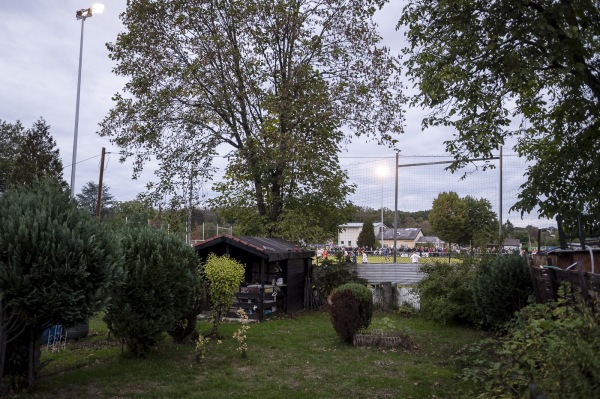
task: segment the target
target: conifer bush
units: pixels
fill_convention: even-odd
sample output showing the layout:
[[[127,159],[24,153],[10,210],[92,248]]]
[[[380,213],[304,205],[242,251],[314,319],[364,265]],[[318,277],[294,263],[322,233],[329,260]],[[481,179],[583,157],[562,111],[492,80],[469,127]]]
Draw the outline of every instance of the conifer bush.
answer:
[[[333,326],[336,332],[345,343],[352,344],[354,336],[360,329],[369,327],[373,313],[373,300],[371,291],[365,286],[353,283],[349,283],[337,287],[330,296],[328,309]]]
[[[105,320],[112,333],[126,342],[128,348],[135,356],[142,357],[158,343],[164,332],[171,330],[179,323],[187,323],[196,305],[199,284],[199,260],[193,249],[176,237],[159,230],[148,228],[128,229],[121,232],[121,241],[124,253],[124,277],[113,293],[113,299]],[[195,316],[191,321],[195,323]]]
[[[482,263],[473,284],[473,293],[478,312],[483,317],[482,324],[493,329],[498,329],[511,320],[515,312],[527,305],[529,297],[533,294],[533,287],[526,260],[521,256],[515,255],[498,256]]]
[[[56,180],[46,180],[32,183],[30,187],[13,187],[0,196],[0,397],[3,390],[34,385],[40,370],[41,335],[44,329],[56,324],[71,325],[82,322],[94,313],[103,309],[108,300],[111,286],[121,271],[121,254],[115,236],[79,209]]]

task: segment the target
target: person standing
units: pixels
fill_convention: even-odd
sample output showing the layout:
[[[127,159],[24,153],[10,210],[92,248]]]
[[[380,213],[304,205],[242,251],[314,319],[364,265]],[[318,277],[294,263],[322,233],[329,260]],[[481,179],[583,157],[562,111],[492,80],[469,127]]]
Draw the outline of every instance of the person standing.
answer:
[[[415,251],[411,256],[411,261],[414,265],[415,264],[419,263],[420,256]]]

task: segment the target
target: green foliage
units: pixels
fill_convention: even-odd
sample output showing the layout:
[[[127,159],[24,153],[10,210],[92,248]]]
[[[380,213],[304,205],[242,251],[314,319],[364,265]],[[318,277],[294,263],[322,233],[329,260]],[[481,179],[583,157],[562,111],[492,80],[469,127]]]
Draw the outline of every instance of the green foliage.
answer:
[[[317,266],[313,268],[313,272],[314,283],[317,288],[319,294],[322,299],[326,298],[333,290],[334,288],[347,283],[354,283],[366,285],[367,281],[359,277],[357,272],[353,269],[351,264],[340,258],[335,260],[330,259],[324,260]]]
[[[97,212],[98,192],[98,185],[91,180],[82,187],[81,193],[76,194],[75,197],[79,208],[88,212],[91,216],[95,217]],[[103,185],[102,190],[100,214],[102,218],[105,218],[111,214],[116,202],[113,196],[109,191],[110,187]]]
[[[588,398],[597,397],[600,384],[600,315],[580,300],[570,304],[562,299],[555,303],[529,305],[518,312],[506,335],[496,339],[490,339],[465,349],[461,356],[465,366],[463,378],[481,385],[483,392],[477,398],[510,398],[535,397],[558,398]]]
[[[145,356],[148,352],[161,338],[163,333],[171,329],[178,323],[195,322],[195,317],[190,319],[190,314],[194,311],[200,288],[199,271],[199,261],[193,249],[175,237],[160,230],[146,228],[136,229],[132,228],[121,230],[121,240],[124,253],[125,274],[120,284],[114,289],[111,305],[105,317],[110,330],[118,337],[123,339],[132,353],[139,357]]]
[[[340,290],[334,290],[329,299],[328,310],[334,329],[343,342],[348,344],[352,344],[355,334],[362,328],[367,328],[370,322],[370,318],[367,319],[368,307],[363,298],[355,293],[358,291],[347,287]],[[372,311],[372,297],[371,299],[371,313]]]
[[[114,211],[109,219],[105,222],[116,228],[117,227],[122,227],[126,226],[131,227],[143,227],[148,226],[148,221],[154,218],[154,211],[148,202],[137,200],[132,201],[118,202],[114,203]]]
[[[38,179],[52,178],[63,184],[62,174],[63,168],[55,140],[51,137],[50,128],[42,117],[29,129],[25,130],[19,121],[13,124],[0,120],[0,193],[9,187],[22,184],[29,185]]]
[[[455,192],[444,192],[439,194],[437,198],[433,201],[432,209],[429,214],[429,221],[433,230],[441,239],[450,243],[459,243],[464,234],[468,221],[468,210],[466,205]]]
[[[424,317],[444,323],[453,322],[472,324],[477,324],[480,319],[473,297],[473,283],[479,266],[473,258],[465,258],[461,263],[449,263],[442,261],[424,264],[421,270],[426,276],[415,287],[419,295],[421,313]]]
[[[486,248],[487,246],[497,234],[498,222],[496,215],[492,210],[492,206],[488,200],[483,198],[478,199],[468,196],[461,198],[454,192],[444,193],[438,195],[433,204],[432,209],[429,214],[429,221],[432,228],[439,237],[446,241],[464,246],[474,246],[482,248]]]
[[[222,318],[232,305],[235,298],[235,293],[244,280],[245,266],[241,263],[231,258],[227,255],[221,256],[210,254],[207,259],[204,268],[205,277],[209,285],[210,294],[211,308],[213,315],[213,327],[211,333],[212,336],[217,336],[218,332],[218,327]]]
[[[515,209],[528,213],[538,207],[542,215],[551,218],[562,213],[567,224],[576,224],[578,214],[583,213],[582,223],[591,228],[597,227],[600,216],[598,161],[600,145],[597,116],[600,112],[600,70],[598,62],[600,51],[597,38],[600,34],[600,24],[587,22],[600,20],[600,7],[598,2],[584,0],[531,2],[515,2],[511,0],[467,1],[418,0],[407,3],[399,23],[405,27],[408,46],[405,50],[407,74],[416,84],[414,103],[430,109],[423,121],[424,127],[437,126],[455,130],[454,138],[446,142],[447,150],[455,156],[454,171],[467,164],[469,158],[488,158],[510,138],[517,153],[530,161]]]
[[[347,283],[337,287],[334,292],[350,291],[360,300],[361,304],[359,311],[359,316],[362,321],[362,325],[364,328],[368,328],[371,322],[374,307],[373,302],[373,298],[372,291],[364,285],[356,283]]]
[[[526,260],[521,256],[515,255],[499,256],[481,262],[474,284],[473,290],[475,302],[479,312],[483,317],[483,321],[486,325],[496,329],[500,328],[513,317],[515,312],[527,305],[529,298],[533,293],[533,288]]]
[[[30,188],[9,189],[0,196],[0,290],[0,328],[0,346],[9,344],[8,353],[25,354],[18,359],[6,359],[12,366],[3,370],[10,375],[13,383],[27,379],[30,386],[34,384],[39,368],[40,337],[43,330],[53,324],[71,325],[80,322],[105,306],[111,285],[120,273],[121,256],[118,245],[112,234],[79,210],[55,179],[32,183]],[[0,355],[4,354],[4,347],[0,347]],[[3,357],[0,361],[0,369],[5,360]],[[22,349],[13,347],[21,343]]]
[[[321,229],[332,234],[341,222],[341,211],[348,203],[346,199],[353,189],[339,163],[338,149],[356,134],[393,146],[396,141],[393,134],[402,132],[403,101],[398,59],[380,45],[381,39],[372,20],[377,4],[344,0],[295,2],[254,0],[239,2],[218,2],[183,0],[132,0],[121,16],[125,30],[108,47],[117,74],[128,79],[123,92],[114,96],[116,105],[102,123],[101,135],[109,136],[121,146],[125,154],[137,158],[135,174],[140,173],[148,154],[155,155],[161,166],[156,173],[160,181],[151,188],[160,195],[212,178],[214,153],[229,152],[224,182],[214,185],[220,196],[213,200],[214,207],[229,210],[236,223],[251,227],[247,233],[281,237],[296,241],[322,235]],[[298,224],[296,215],[302,215],[307,222]]]
[[[357,245],[360,247],[364,247],[371,248],[376,247],[378,242],[375,233],[374,228],[373,221],[374,220],[370,219],[364,222],[361,230],[357,238]]]

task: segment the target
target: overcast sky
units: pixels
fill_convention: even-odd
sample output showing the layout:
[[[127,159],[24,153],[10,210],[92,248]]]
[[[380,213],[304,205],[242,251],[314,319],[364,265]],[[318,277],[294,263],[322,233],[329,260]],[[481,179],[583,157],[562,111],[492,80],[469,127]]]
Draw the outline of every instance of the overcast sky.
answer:
[[[0,47],[0,119],[13,123],[20,120],[27,129],[42,116],[51,127],[51,132],[58,145],[65,169],[64,178],[69,183],[71,173],[81,21],[76,20],[76,10],[89,7],[93,4],[71,0],[51,1],[29,0],[8,1],[0,1],[0,36],[2,40]],[[107,156],[104,180],[117,200],[130,200],[143,191],[145,183],[152,178],[151,170],[136,182],[131,179],[132,165],[118,163],[118,148],[96,134],[99,124],[112,106],[111,97],[123,87],[125,80],[112,74],[113,62],[109,59],[105,43],[112,42],[123,28],[118,15],[124,11],[126,2],[122,0],[104,0],[104,12],[87,19],[84,26],[83,58],[75,192],[80,192],[83,185],[90,181],[98,182],[101,147],[112,153]],[[416,109],[407,109],[405,134],[398,137],[402,155],[444,155],[443,141],[452,137],[452,132],[437,129],[421,132],[420,123],[424,111]],[[394,29],[401,13],[402,2],[394,0],[378,13],[377,20],[385,44],[398,54],[403,45],[403,35]],[[360,162],[358,157],[379,157],[391,159],[395,154],[391,151],[360,139],[341,151],[342,164]],[[419,181],[429,181],[431,177],[414,169],[409,173]],[[430,209],[430,197],[422,199],[422,209]],[[386,190],[386,199],[394,198],[391,184]],[[373,201],[370,195],[364,194],[364,200]],[[393,203],[387,202],[385,207],[393,209]],[[378,208],[378,200],[370,205]],[[517,224],[529,224],[527,220]],[[444,187],[436,192],[448,190]],[[516,218],[511,215],[511,222]]]

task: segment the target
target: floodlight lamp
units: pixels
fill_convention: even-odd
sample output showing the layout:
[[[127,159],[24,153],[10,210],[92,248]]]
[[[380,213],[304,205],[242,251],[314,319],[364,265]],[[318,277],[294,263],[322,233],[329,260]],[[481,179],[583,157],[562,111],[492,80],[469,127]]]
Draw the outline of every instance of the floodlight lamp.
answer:
[[[92,16],[92,9],[90,8],[86,9],[77,10],[76,15],[77,20],[84,20],[87,18]]]
[[[99,14],[103,13],[104,9],[104,4],[98,3],[94,3],[91,8],[92,12],[95,14]]]

